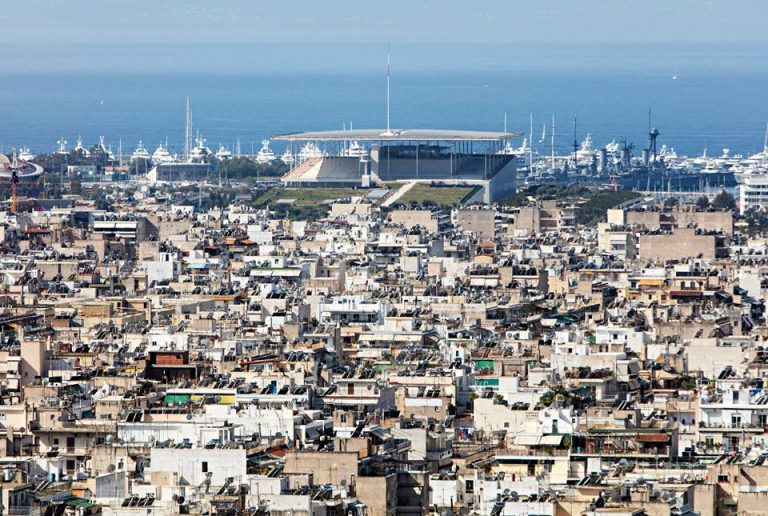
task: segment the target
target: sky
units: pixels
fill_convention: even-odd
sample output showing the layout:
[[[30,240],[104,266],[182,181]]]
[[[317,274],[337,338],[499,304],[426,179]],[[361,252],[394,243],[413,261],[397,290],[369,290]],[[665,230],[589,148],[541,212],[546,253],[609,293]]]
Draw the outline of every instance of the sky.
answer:
[[[564,65],[578,66],[582,57],[586,64],[626,53],[631,46],[637,58],[664,57],[701,60],[709,54],[724,54],[759,66],[768,46],[768,31],[764,30],[766,0],[481,0],[390,0],[383,2],[349,0],[1,0],[0,19],[4,22],[0,37],[8,65],[19,70],[83,68],[174,69],[230,69],[257,58],[268,68],[297,69],[334,67],[365,68],[374,62],[377,67],[388,42],[404,68],[455,66],[498,67],[498,61],[509,57],[526,60],[533,53]]]

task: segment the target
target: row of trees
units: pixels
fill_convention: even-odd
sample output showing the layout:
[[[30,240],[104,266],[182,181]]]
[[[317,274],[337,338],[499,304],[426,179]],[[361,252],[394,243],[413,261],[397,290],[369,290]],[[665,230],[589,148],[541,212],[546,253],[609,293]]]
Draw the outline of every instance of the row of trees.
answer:
[[[735,211],[737,208],[737,204],[733,195],[725,191],[720,191],[711,202],[707,196],[700,196],[695,202],[696,206],[701,210],[713,209],[725,211]],[[664,205],[667,209],[673,207],[681,203],[677,197],[670,197],[665,200]]]
[[[259,163],[254,160],[247,157],[234,157],[227,160],[218,162],[217,169],[222,175],[231,179],[238,179],[259,178],[266,177],[270,178],[279,177],[288,172],[289,166],[279,161],[271,163]]]

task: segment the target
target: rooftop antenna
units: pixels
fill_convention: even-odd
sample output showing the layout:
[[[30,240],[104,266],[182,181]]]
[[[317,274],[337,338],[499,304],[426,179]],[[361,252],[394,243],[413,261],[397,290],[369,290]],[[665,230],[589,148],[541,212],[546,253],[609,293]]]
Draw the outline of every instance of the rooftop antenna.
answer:
[[[386,72],[387,86],[387,114],[387,129],[384,135],[392,135],[390,124],[390,46],[388,42],[387,49],[387,68]]]

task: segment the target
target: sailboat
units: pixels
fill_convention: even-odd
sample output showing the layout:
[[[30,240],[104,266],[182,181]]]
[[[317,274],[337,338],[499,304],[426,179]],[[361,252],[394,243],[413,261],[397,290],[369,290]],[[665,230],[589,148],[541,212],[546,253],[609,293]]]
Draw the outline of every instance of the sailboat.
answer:
[[[541,139],[540,137],[539,143],[545,143],[546,141],[546,123],[543,124]]]

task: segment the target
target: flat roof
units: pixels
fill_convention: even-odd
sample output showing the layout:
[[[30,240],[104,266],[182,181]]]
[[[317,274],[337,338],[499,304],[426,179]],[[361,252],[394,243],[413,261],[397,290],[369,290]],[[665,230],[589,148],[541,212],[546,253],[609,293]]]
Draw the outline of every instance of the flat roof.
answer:
[[[273,139],[292,141],[310,141],[314,140],[323,141],[502,141],[522,137],[524,133],[516,132],[498,132],[426,129],[391,129],[388,133],[387,129],[363,129],[361,130],[342,130],[303,132],[292,133],[274,136]]]

